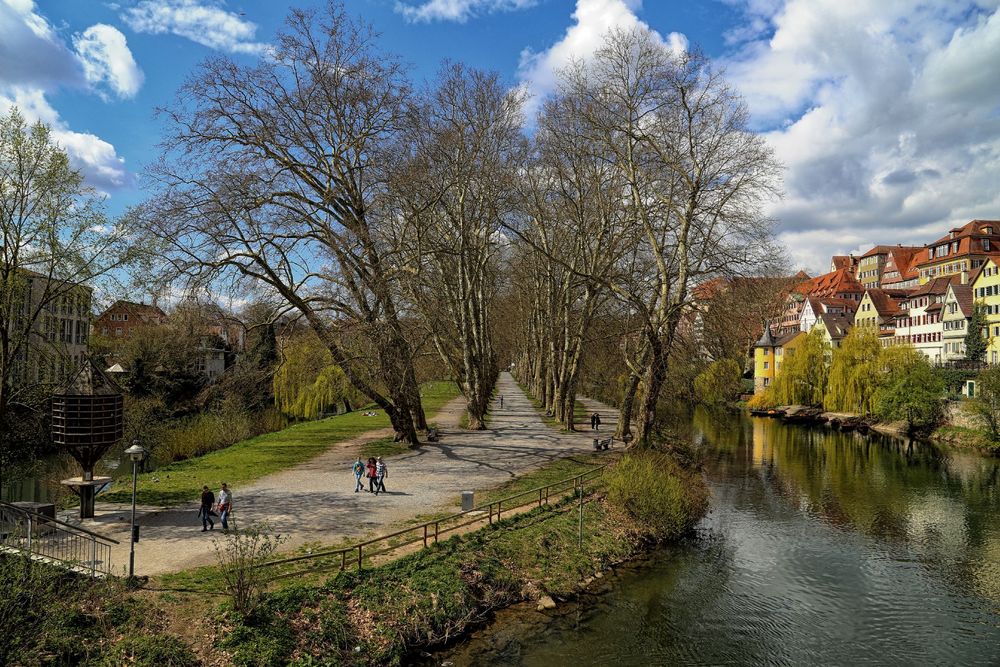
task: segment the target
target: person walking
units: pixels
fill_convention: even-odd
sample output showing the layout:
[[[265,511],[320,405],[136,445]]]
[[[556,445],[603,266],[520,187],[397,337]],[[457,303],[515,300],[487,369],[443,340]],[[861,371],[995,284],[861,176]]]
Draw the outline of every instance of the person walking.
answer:
[[[220,516],[223,531],[228,531],[228,519],[232,510],[232,493],[226,483],[222,482],[218,498],[218,509]]]
[[[590,416],[591,431],[596,430],[596,425],[595,421],[596,413],[592,413]]]
[[[206,484],[201,494],[201,502],[199,512],[203,525],[202,532],[209,530],[214,530],[214,522],[211,517],[215,515],[213,511],[213,507],[215,503],[215,496]]]
[[[376,469],[377,476],[376,495],[377,495],[379,491],[386,492],[384,481],[387,476],[387,467],[381,456],[377,458]]]
[[[372,456],[367,460],[366,471],[369,482],[369,492],[374,494],[377,490],[376,484],[377,474],[377,470],[375,460]]]
[[[595,412],[593,417],[594,419],[594,430],[599,432],[599,428],[601,424],[601,419],[599,413]]]
[[[505,396],[501,395],[499,397],[499,406],[502,410],[504,406],[504,397]]]
[[[353,466],[353,472],[356,479],[356,484],[355,491],[356,493],[364,489],[364,485],[362,480],[366,471],[366,467],[360,456],[359,456]]]

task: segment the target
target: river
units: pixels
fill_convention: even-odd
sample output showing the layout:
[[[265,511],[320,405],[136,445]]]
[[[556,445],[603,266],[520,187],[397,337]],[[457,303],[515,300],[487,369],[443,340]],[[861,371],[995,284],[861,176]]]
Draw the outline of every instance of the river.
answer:
[[[552,617],[523,610],[503,612],[492,625],[463,644],[436,656],[434,661],[465,665],[515,665],[538,666],[723,664],[835,665],[1000,664],[1000,514],[996,488],[1000,461],[973,453],[880,437],[783,424],[777,420],[698,412],[691,419],[692,438],[703,455],[712,497],[710,511],[688,540],[655,553],[647,562],[619,571],[608,591],[565,606]]]

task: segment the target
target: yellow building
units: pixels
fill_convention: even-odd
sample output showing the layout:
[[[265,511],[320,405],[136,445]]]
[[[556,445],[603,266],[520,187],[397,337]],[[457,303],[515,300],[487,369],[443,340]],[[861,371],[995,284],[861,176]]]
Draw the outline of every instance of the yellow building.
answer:
[[[767,326],[763,335],[755,346],[754,355],[754,390],[756,394],[770,386],[780,371],[783,360],[792,354],[797,346],[804,340],[805,332],[797,331],[776,337]]]
[[[975,304],[984,306],[989,324],[985,333],[989,343],[986,360],[990,364],[1000,363],[1000,259],[991,256],[986,262],[981,269],[972,284],[973,297]]]

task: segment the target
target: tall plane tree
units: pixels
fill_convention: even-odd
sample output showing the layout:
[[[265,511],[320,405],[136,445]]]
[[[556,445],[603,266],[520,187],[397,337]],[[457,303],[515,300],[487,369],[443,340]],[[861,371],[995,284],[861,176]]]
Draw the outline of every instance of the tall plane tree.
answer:
[[[499,261],[505,245],[501,231],[504,220],[515,214],[517,183],[525,160],[525,141],[521,132],[523,94],[504,87],[497,75],[456,65],[446,65],[436,85],[413,112],[406,142],[400,152],[407,156],[396,171],[394,192],[398,226],[397,241],[406,262],[408,294],[419,310],[435,346],[465,395],[470,429],[485,429],[485,415],[499,369],[493,342],[493,309],[501,273]]]
[[[386,188],[389,147],[396,143],[405,119],[411,89],[397,60],[376,48],[370,27],[348,18],[339,4],[330,3],[324,12],[292,10],[272,52],[250,67],[222,57],[207,61],[182,89],[175,109],[166,112],[173,127],[161,162],[153,174],[163,188],[146,215],[151,229],[170,246],[171,269],[198,283],[254,283],[267,286],[303,315],[353,385],[388,414],[398,438],[417,445],[416,429],[426,427],[412,361],[413,352],[400,316],[396,263],[384,239],[374,203]]]
[[[667,375],[669,356],[681,321],[693,306],[692,286],[707,277],[755,272],[773,258],[771,222],[760,213],[763,201],[777,193],[778,165],[763,138],[748,130],[748,109],[719,73],[698,53],[675,53],[646,29],[610,32],[592,60],[573,67],[564,74],[565,85],[585,100],[589,132],[624,179],[623,203],[636,231],[632,250],[632,271],[615,273],[605,284],[639,320],[645,344],[636,347],[643,367],[638,404],[636,447],[652,446],[658,405]]]

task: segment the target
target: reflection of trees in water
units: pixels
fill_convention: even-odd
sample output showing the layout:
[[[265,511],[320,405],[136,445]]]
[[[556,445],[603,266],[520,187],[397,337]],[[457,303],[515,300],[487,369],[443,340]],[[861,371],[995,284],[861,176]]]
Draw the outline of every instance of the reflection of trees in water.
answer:
[[[833,525],[883,540],[905,544],[922,561],[966,584],[972,583],[981,594],[1000,601],[1000,583],[994,580],[1000,573],[1000,523],[996,520],[998,460],[969,452],[943,450],[933,445],[879,436],[835,431],[827,428],[790,425],[773,419],[725,415],[698,410],[693,416],[692,425],[709,446],[701,449],[710,475],[725,478],[754,476],[793,505]]]

